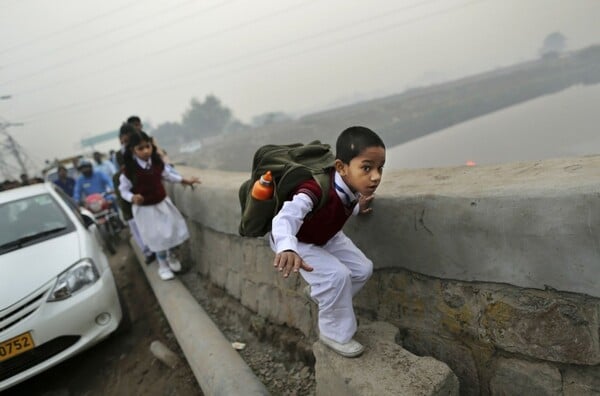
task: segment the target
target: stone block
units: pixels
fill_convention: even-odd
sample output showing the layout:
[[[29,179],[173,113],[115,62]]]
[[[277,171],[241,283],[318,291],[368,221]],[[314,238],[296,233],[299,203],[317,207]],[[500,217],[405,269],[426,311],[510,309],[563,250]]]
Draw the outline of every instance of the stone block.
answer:
[[[255,249],[251,258],[250,265],[246,268],[248,268],[246,275],[246,277],[254,282],[258,283],[262,283],[277,284],[280,274],[276,271],[272,265],[272,259],[266,260],[260,249]]]
[[[366,311],[370,313],[376,313],[379,309],[380,303],[379,298],[382,290],[381,285],[379,281],[380,277],[373,276],[365,285],[354,298],[354,303],[355,307],[361,310]]]
[[[285,301],[282,296],[282,291],[271,284],[258,284],[258,291],[257,295],[258,301],[257,314],[264,317],[268,318],[278,324],[283,324],[284,322],[281,317],[280,313],[283,309],[283,305]]]
[[[258,239],[252,238],[248,238],[236,237],[232,243],[234,243],[241,246],[242,252],[241,263],[244,271],[248,272],[248,275],[256,271],[257,255],[257,251],[260,245]]]
[[[492,396],[527,395],[533,395],[558,396],[562,395],[562,379],[559,370],[555,367],[546,363],[537,363],[514,359],[499,358],[497,362],[495,372],[490,381],[490,392]]]
[[[236,237],[230,235],[224,234],[220,234],[222,238],[228,238],[228,245],[227,243],[229,249],[226,253],[227,261],[227,265],[230,271],[241,272],[246,268],[245,259],[246,254],[245,251],[246,245],[239,243]]]
[[[258,292],[258,285],[251,281],[247,280],[243,280],[243,285],[241,291],[241,296],[240,300],[243,306],[247,307],[249,309],[254,312],[258,312],[258,299],[259,301]]]
[[[466,396],[476,396],[481,394],[481,390],[477,365],[472,352],[468,347],[452,339],[442,337],[431,332],[418,330],[406,330],[402,342],[403,346],[410,351],[420,356],[431,356],[447,364],[457,376],[460,382],[461,395]]]
[[[405,350],[394,341],[398,328],[388,323],[382,322],[362,323],[355,338],[365,346],[365,352],[358,358],[345,358],[332,351],[321,343],[317,341],[312,348],[317,362],[315,367],[317,387],[316,392],[317,396],[341,395],[362,396],[411,395],[409,396],[442,395],[459,395],[459,384],[457,378],[446,364],[429,357],[419,357]]]
[[[564,396],[600,395],[600,365],[588,367],[581,366],[575,367],[570,367],[563,371],[563,390]]]
[[[212,262],[211,263],[209,275],[212,283],[224,289],[226,284],[228,273],[228,267],[222,264],[220,265],[216,263]]]
[[[241,291],[243,280],[242,274],[238,272],[230,271],[227,274],[227,280],[226,278],[225,288],[228,294],[235,298],[235,299],[240,300],[241,296]]]
[[[302,293],[291,290],[281,290],[283,298],[280,302],[280,308],[278,311],[278,321],[292,328],[295,328],[301,331],[305,336],[311,336],[311,331],[313,328],[313,323],[317,320],[312,318],[311,313],[311,304],[314,305],[306,299]]]
[[[572,301],[550,293],[524,291],[519,293],[494,297],[494,301],[485,306],[481,319],[481,330],[480,339],[491,342],[496,346],[510,352],[517,353],[543,360],[565,363],[592,365],[600,363],[598,306],[583,299]]]
[[[457,302],[458,292],[453,291],[451,296],[442,286],[442,281],[405,271],[389,273],[378,270],[373,280],[381,283],[379,308],[378,317],[391,322],[403,328],[429,330],[436,328],[455,336],[471,333],[476,337],[478,326],[474,318],[479,307],[468,303],[463,299],[460,306]],[[450,301],[454,305],[450,307],[446,301]]]
[[[194,264],[193,266],[195,270],[201,273],[202,275],[207,276],[209,271],[209,266],[205,259],[204,260],[206,246],[204,243],[204,239],[203,230],[202,226],[196,223],[188,221],[188,228],[190,233],[190,237],[188,246],[189,250],[189,254]]]

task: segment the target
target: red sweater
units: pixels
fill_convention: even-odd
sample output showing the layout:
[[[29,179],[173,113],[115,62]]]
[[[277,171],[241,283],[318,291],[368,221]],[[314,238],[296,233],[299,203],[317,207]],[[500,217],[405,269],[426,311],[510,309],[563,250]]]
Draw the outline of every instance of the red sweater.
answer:
[[[307,215],[296,236],[300,242],[318,245],[324,245],[337,233],[342,229],[345,223],[352,214],[353,208],[346,207],[341,199],[336,192],[333,182],[334,178],[332,174],[330,187],[327,200],[324,206],[317,211]],[[323,193],[315,180],[309,180],[299,185],[292,194],[300,193],[304,193],[311,197],[314,205],[317,206]]]
[[[164,169],[164,164],[154,164],[154,162],[149,170],[144,169],[137,164],[135,171],[135,176],[127,175],[127,176],[133,183],[132,193],[142,195],[144,199],[143,205],[154,205],[163,201],[166,197],[166,191],[162,182],[162,173]]]

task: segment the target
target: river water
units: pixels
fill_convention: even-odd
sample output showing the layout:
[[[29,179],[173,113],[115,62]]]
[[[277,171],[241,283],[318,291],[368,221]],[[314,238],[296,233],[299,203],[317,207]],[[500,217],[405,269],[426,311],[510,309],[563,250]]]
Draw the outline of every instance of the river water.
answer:
[[[524,160],[533,160],[600,153],[600,85],[593,86],[576,86],[555,94],[545,96],[470,120],[388,149],[386,157],[386,169],[439,167],[472,164],[481,165],[494,164]]]

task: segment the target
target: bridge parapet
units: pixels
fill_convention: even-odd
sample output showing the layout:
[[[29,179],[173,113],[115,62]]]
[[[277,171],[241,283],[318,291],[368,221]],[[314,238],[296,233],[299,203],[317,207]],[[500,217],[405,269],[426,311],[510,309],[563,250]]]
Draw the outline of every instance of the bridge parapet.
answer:
[[[461,394],[581,394],[581,390],[600,392],[600,284],[597,280],[600,263],[600,188],[598,182],[600,155],[479,167],[460,167],[386,172],[370,216],[351,220],[345,230],[375,263],[374,276],[354,300],[359,316],[389,323],[399,328],[403,347],[418,355],[432,356],[448,364],[461,381]],[[238,187],[249,174],[183,169],[183,173],[200,175],[204,183],[192,193],[179,186],[170,187],[170,193],[177,205],[188,218],[192,235],[190,251],[198,270],[252,311],[274,323],[296,328],[309,338],[316,337],[315,314],[302,296],[302,281],[298,278],[284,280],[271,267],[273,255],[266,240],[242,238],[236,233],[239,217]]]

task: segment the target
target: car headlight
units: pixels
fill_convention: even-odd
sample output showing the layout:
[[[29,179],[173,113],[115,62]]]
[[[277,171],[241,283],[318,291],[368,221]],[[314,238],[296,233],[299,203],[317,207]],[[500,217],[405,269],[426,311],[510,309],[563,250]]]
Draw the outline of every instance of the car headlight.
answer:
[[[99,278],[99,274],[95,265],[91,259],[86,258],[79,261],[61,274],[59,275],[55,286],[50,294],[48,301],[59,301],[70,297],[77,292],[96,282]]]

